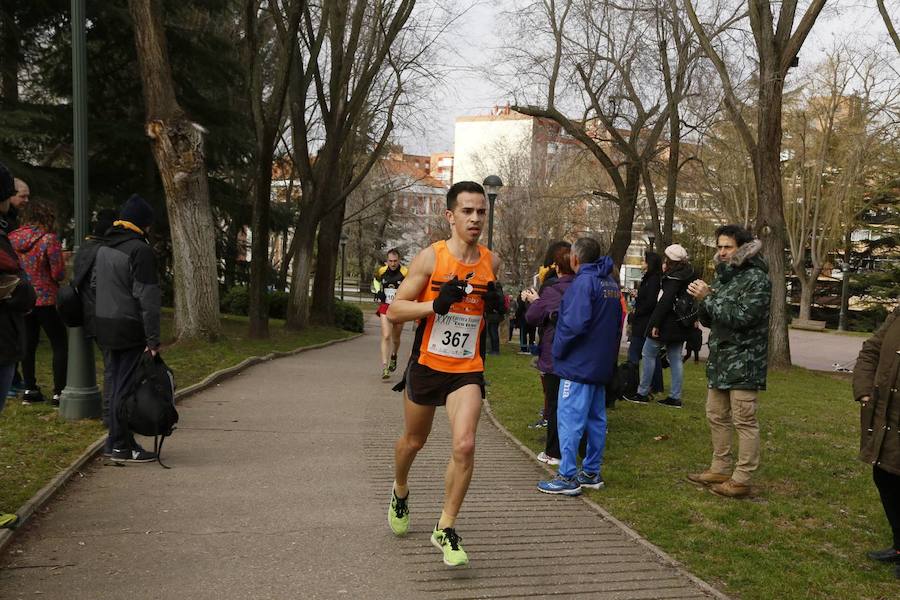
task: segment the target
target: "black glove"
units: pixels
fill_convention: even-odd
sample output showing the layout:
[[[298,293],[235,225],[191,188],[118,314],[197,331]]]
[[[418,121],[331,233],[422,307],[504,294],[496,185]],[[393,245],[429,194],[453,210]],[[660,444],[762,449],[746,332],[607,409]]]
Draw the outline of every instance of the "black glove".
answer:
[[[446,282],[441,286],[438,297],[433,300],[433,309],[436,314],[443,315],[447,314],[452,304],[461,301],[466,295],[464,289],[466,285],[466,281],[460,281],[455,274],[452,279]]]
[[[378,291],[375,295],[375,299],[379,302],[381,303],[385,303],[386,301],[386,296],[384,291],[383,289]]]
[[[485,313],[497,313],[502,314],[504,311],[504,307],[503,296],[498,289],[494,281],[489,281],[487,284],[487,290],[483,296],[484,306]]]

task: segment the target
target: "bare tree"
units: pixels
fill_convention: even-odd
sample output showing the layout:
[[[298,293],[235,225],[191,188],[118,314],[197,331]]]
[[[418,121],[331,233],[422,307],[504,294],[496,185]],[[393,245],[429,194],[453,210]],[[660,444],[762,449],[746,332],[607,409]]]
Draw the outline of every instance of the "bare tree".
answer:
[[[210,206],[204,143],[205,130],[191,120],[177,101],[167,50],[161,3],[150,0],[130,0],[129,6],[135,29],[135,38],[146,110],[146,129],[165,192],[172,246],[174,279],[175,334],[178,339],[193,338],[214,339],[220,334],[218,282],[215,247],[216,234]]]
[[[876,0],[878,9],[891,39],[898,53],[900,53],[900,39],[885,5],[884,0]]]
[[[519,27],[530,32],[526,46],[519,48],[515,63],[517,72],[525,71],[528,75],[517,79],[516,94],[524,99],[543,93],[546,98],[539,102],[517,102],[514,109],[525,114],[551,119],[589,150],[606,173],[610,185],[597,193],[617,210],[617,222],[609,251],[614,260],[621,264],[630,244],[640,189],[643,184],[652,223],[661,244],[671,239],[680,151],[677,143],[669,156],[672,162],[667,178],[669,207],[660,215],[649,166],[667,150],[662,136],[668,125],[670,134],[681,137],[677,108],[690,87],[692,67],[698,55],[674,3],[646,1],[627,8],[604,0],[548,0],[535,3],[519,13]],[[571,106],[580,111],[580,117],[567,117],[561,106]]]
[[[290,328],[305,327],[311,317],[329,323],[333,314],[333,265],[339,242],[340,220],[331,218],[323,229],[323,219],[333,211],[342,211],[350,193],[359,186],[377,160],[395,128],[395,115],[414,77],[428,76],[420,61],[436,31],[428,16],[424,25],[412,27],[410,21],[416,0],[336,0],[304,7],[300,46],[308,53],[308,60],[294,62],[290,94],[293,151],[302,183],[301,209],[291,250],[292,260],[291,300],[287,323]],[[308,289],[317,237],[325,235],[318,249],[313,305],[310,312]]]
[[[702,24],[696,13],[692,0],[684,0],[684,5],[695,33],[706,55],[716,68],[723,87],[725,108],[739,133],[752,162],[757,195],[757,218],[755,231],[763,243],[763,252],[768,262],[772,291],[769,340],[769,365],[775,368],[789,367],[791,363],[788,333],[784,252],[786,244],[781,173],[782,111],[784,84],[787,73],[825,4],[825,0],[812,0],[796,27],[797,0],[782,0],[776,24],[771,0],[748,0],[748,17],[756,51],[757,69],[756,79],[757,95],[755,110],[756,122],[755,132],[745,119],[745,108],[723,55],[723,45],[713,32],[715,24]],[[718,49],[713,45],[714,39],[719,45]]]
[[[254,175],[252,214],[252,229],[249,319],[249,336],[256,338],[268,338],[268,311],[266,293],[270,270],[269,255],[269,225],[273,159],[281,131],[291,68],[294,60],[301,13],[308,4],[303,0],[245,0],[242,13],[245,62],[248,74],[248,93],[256,137],[253,160]]]

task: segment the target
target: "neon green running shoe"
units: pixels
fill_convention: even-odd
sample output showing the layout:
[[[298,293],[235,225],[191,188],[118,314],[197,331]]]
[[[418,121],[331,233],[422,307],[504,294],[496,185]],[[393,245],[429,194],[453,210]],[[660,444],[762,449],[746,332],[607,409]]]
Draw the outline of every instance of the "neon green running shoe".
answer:
[[[390,506],[388,512],[388,519],[389,525],[393,533],[398,536],[403,536],[408,532],[410,519],[408,505],[408,495],[400,499],[392,489]]]
[[[389,372],[393,372],[396,370],[397,366],[397,355],[395,354],[390,356],[390,361],[388,367]]]
[[[386,367],[382,369],[382,374],[381,376],[382,380],[386,380],[390,378],[390,370]]]
[[[468,565],[468,559],[467,554],[460,544],[461,538],[453,528],[438,529],[436,526],[432,534],[431,539],[432,544],[443,552],[443,561],[445,565],[453,567]]]

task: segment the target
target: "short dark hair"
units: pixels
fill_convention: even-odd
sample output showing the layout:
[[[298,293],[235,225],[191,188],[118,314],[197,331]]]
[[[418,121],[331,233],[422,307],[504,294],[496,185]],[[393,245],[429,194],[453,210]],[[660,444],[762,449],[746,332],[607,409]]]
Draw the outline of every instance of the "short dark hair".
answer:
[[[753,240],[752,234],[745,228],[736,224],[729,224],[718,227],[715,231],[716,243],[719,236],[725,236],[733,238],[736,242],[738,247],[743,245]]]
[[[447,210],[453,211],[456,205],[458,195],[463,192],[476,193],[486,197],[485,191],[481,185],[473,181],[460,181],[451,186],[447,193]]]
[[[96,220],[93,231],[93,235],[97,237],[103,237],[112,226],[117,217],[117,211],[110,208],[105,208],[98,211],[96,215]]]
[[[400,258],[400,253],[397,248],[391,248],[386,252],[386,256],[395,255],[399,258]]]
[[[601,245],[596,239],[589,237],[581,237],[573,245],[571,251],[577,258],[579,263],[586,264],[595,262],[603,255],[603,251]]]

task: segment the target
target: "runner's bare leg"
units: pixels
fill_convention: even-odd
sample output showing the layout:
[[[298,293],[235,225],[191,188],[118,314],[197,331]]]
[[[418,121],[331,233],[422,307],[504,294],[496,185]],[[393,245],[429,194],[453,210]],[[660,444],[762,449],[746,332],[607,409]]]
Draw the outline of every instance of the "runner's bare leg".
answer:
[[[404,391],[404,431],[395,444],[395,484],[398,495],[404,498],[408,485],[408,476],[413,462],[418,452],[426,442],[431,430],[436,407],[432,406],[419,405],[412,402]]]
[[[443,510],[444,515],[455,519],[466,495],[473,473],[475,449],[475,438],[482,402],[480,385],[467,385],[448,395],[446,406],[452,435],[452,450],[445,477],[445,496]],[[442,525],[452,527],[452,523]]]

